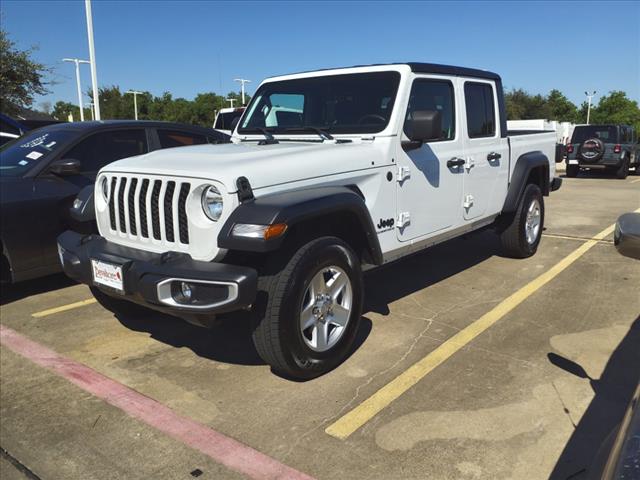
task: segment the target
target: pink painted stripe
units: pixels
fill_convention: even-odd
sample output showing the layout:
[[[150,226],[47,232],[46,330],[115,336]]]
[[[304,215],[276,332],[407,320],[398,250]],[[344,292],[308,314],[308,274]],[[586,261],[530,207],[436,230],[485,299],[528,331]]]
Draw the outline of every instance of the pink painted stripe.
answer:
[[[137,392],[130,388],[109,378],[82,364],[60,355],[54,351],[29,339],[6,326],[0,325],[0,343],[14,352],[45,368],[50,369],[79,387],[136,418],[212,458],[215,461],[230,469],[258,480],[314,480],[310,476],[291,468],[264,454],[189,418],[179,415],[166,406]]]

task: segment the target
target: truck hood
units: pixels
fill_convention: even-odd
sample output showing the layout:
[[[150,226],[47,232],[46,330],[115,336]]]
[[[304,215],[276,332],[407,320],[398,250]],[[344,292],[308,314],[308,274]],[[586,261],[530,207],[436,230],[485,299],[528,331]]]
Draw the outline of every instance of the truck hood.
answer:
[[[211,179],[222,182],[230,193],[236,192],[236,178],[243,176],[249,179],[253,189],[257,189],[285,183],[359,170],[382,165],[385,160],[384,150],[373,141],[359,142],[343,143],[282,142],[272,145],[257,145],[257,142],[246,142],[237,144],[205,145],[183,147],[159,150],[143,155],[120,160],[105,167],[102,171],[129,173],[152,174]]]

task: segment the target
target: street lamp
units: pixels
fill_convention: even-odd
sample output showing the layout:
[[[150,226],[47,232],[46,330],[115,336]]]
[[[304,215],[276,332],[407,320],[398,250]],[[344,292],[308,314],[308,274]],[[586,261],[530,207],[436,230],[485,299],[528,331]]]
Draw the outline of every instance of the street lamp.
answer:
[[[592,100],[596,93],[595,89],[590,95],[586,90],[585,93],[586,97],[587,95],[588,101],[588,106],[587,119],[586,124],[589,125],[590,117],[590,112]]]
[[[236,101],[236,99],[230,98],[225,99],[230,102],[230,105],[232,109],[234,105],[233,104],[234,101]]]
[[[101,120],[100,112],[99,97],[97,78],[96,64],[94,44],[93,31],[91,4],[91,0],[85,0],[86,17],[89,49],[91,70],[92,83],[92,87],[94,102],[95,120]]]
[[[133,94],[134,100],[134,105],[135,119],[137,122],[138,118],[137,99],[137,95],[140,94],[142,95],[144,92],[129,90],[130,91],[126,91],[125,94]]]
[[[80,63],[89,64],[90,62],[86,60],[82,60],[77,58],[63,58],[62,61],[65,62],[70,62],[75,63],[75,68],[77,88],[78,99],[80,112],[80,120],[84,122],[84,117],[82,96],[80,76],[80,72],[79,67]]]
[[[241,83],[241,92],[242,106],[245,106],[245,83],[249,83],[252,81],[250,80],[239,78],[233,80]]]

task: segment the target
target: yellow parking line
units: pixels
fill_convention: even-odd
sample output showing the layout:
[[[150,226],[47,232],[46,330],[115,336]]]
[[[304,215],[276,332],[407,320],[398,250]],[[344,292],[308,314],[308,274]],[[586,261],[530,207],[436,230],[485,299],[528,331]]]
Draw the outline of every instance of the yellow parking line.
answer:
[[[634,180],[633,180],[629,183],[635,183],[640,182],[640,179],[636,179]]]
[[[73,303],[61,306],[38,312],[32,314],[32,317],[39,318],[58,313],[70,310],[97,302],[95,298],[89,299]]]
[[[429,373],[519,305],[526,299],[549,282],[607,236],[613,232],[615,225],[611,225],[583,244],[548,270],[508,297],[490,311],[446,341],[349,412],[325,429],[326,433],[339,439],[347,438],[395,400],[416,384]]]

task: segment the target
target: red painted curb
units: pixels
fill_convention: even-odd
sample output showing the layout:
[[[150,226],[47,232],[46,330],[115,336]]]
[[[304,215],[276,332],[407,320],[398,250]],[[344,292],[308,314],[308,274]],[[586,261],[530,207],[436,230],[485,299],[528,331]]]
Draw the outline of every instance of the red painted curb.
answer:
[[[258,451],[189,418],[179,415],[163,404],[95,371],[89,367],[62,356],[50,349],[35,342],[7,327],[0,325],[0,344],[35,363],[56,373],[82,389],[118,408],[135,418],[201,452],[230,469],[257,480],[312,480],[314,478],[285,465]]]

